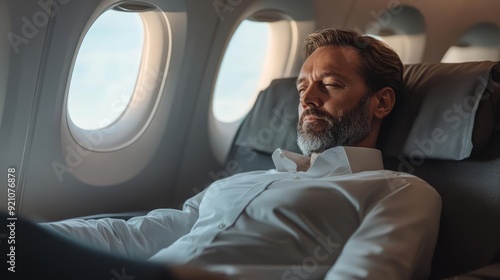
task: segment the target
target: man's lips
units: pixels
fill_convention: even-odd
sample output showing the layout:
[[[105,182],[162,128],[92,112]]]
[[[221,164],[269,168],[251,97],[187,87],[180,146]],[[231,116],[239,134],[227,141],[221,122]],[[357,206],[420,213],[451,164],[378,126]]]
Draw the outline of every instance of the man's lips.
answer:
[[[305,116],[303,122],[322,121],[327,121],[323,118],[312,115],[307,115],[309,116]]]

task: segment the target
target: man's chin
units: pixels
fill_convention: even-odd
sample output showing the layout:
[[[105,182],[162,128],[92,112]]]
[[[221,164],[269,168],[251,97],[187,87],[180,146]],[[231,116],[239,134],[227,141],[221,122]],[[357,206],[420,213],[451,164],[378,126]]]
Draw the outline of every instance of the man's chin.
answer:
[[[304,132],[300,133],[299,132],[298,142],[297,142],[300,149],[304,155],[310,156],[313,152],[320,153],[324,151],[330,147],[330,143],[326,143],[324,138],[325,137],[320,137],[322,136],[317,133],[311,133],[302,131]]]
[[[316,133],[324,131],[328,127],[328,123],[326,121],[322,120],[315,120],[311,121],[307,121],[302,124],[302,131],[304,131],[306,133],[311,133],[316,134]]]

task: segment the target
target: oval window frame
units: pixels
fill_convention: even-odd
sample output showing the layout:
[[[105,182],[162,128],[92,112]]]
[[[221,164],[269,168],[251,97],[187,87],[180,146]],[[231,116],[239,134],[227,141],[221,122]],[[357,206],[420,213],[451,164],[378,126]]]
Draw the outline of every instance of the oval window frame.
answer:
[[[137,78],[131,98],[122,114],[112,123],[100,129],[92,130],[82,129],[73,122],[69,116],[67,98],[64,106],[66,122],[71,136],[79,146],[87,150],[97,152],[110,152],[122,149],[135,142],[144,132],[154,116],[161,98],[168,67],[168,59],[171,54],[171,32],[168,20],[159,7],[149,3],[142,3],[145,11],[130,11],[138,12],[143,23],[144,33],[143,51]],[[88,27],[81,36],[71,66],[71,71],[66,88],[66,96],[68,96],[72,74],[75,65],[77,54],[88,31],[99,17],[106,12],[128,2],[112,5],[103,11]]]
[[[221,58],[217,66],[215,77],[211,90],[210,109],[210,114],[209,119],[219,126],[230,126],[239,125],[246,117],[255,103],[260,91],[266,88],[274,78],[282,76],[288,76],[292,72],[292,68],[295,62],[294,57],[298,49],[297,47],[298,35],[295,19],[284,12],[271,9],[263,9],[253,13],[249,16],[239,20],[234,29],[229,35],[223,50]],[[258,83],[256,87],[255,92],[248,100],[248,110],[235,120],[227,122],[217,118],[214,109],[214,104],[216,85],[218,80],[224,57],[228,49],[230,43],[233,38],[236,31],[245,20],[252,20],[269,23],[269,34],[268,49],[265,54],[264,62],[262,66],[262,73],[258,79]],[[290,46],[284,53],[280,46],[272,48],[278,45],[276,34],[280,34],[282,43],[279,44]],[[278,62],[283,65],[279,69],[271,69],[266,66],[275,64],[273,62]]]
[[[257,9],[245,16],[239,17],[234,25],[234,29],[228,33],[222,32],[216,36],[227,38],[222,49],[222,57],[225,52],[235,30],[244,19],[250,18],[257,20],[267,21],[271,23],[279,22],[283,23],[271,26],[271,32],[270,51],[269,56],[273,60],[267,62],[274,67],[269,67],[263,71],[264,81],[261,81],[264,89],[269,85],[271,81],[277,78],[293,76],[295,72],[299,70],[301,66],[301,62],[298,56],[301,46],[300,35],[305,36],[313,31],[315,27],[313,23],[308,21],[299,21],[293,16],[296,12],[286,9],[262,8],[264,9]],[[219,163],[224,163],[229,152],[231,142],[235,135],[239,126],[247,116],[248,112],[236,121],[230,123],[222,122],[216,119],[213,112],[213,100],[216,80],[215,79],[218,75],[222,60],[221,58],[217,63],[216,69],[214,75],[215,78],[210,81],[211,93],[208,115],[209,138],[213,153]],[[257,89],[257,91],[251,107],[253,107],[261,89]]]
[[[425,18],[420,10],[412,6],[404,4],[400,4],[383,11],[390,15],[390,21],[386,21],[377,17],[367,27],[364,34],[375,38],[382,41],[394,50],[398,55],[404,64],[411,64],[420,63],[423,59],[427,37]]]
[[[456,43],[448,47],[448,48],[441,58],[440,62],[445,63],[462,63],[466,62],[487,60],[492,61],[498,61],[500,58],[500,53],[499,49],[500,45],[500,38],[494,35],[500,34],[500,27],[492,22],[484,21],[469,26],[460,36],[457,40]],[[474,48],[476,54],[480,52],[479,56],[475,55],[471,57],[470,53],[471,49],[466,48]],[[485,51],[491,52],[486,54]],[[483,48],[483,51],[478,49]]]

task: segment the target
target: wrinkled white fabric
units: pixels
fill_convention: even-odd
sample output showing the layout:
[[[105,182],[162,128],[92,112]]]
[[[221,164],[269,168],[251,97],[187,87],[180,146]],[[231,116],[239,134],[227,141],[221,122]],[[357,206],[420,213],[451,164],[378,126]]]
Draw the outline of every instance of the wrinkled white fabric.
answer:
[[[297,165],[278,148],[273,155],[276,169],[237,174],[215,182],[204,191],[185,202],[182,210],[168,209],[155,210],[142,217],[136,217],[126,221],[115,219],[85,220],[77,219],[43,224],[56,231],[108,251],[170,264],[236,264],[291,265],[292,269],[283,274],[283,279],[305,279],[303,274],[316,266],[331,265],[325,279],[425,279],[430,270],[431,260],[437,237],[441,205],[440,197],[434,189],[421,179],[405,173],[384,170],[380,151],[375,149],[348,147],[334,147],[320,154],[307,171],[296,171]]]

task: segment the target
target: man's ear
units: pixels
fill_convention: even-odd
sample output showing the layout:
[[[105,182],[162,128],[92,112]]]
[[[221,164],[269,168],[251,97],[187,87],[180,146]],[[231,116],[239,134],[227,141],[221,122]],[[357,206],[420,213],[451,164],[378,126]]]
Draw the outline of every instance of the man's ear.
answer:
[[[394,106],[395,102],[395,93],[393,89],[389,87],[384,87],[378,91],[373,94],[372,99],[373,104],[372,105],[374,109],[373,116],[378,119],[382,119],[386,117],[390,113]]]

